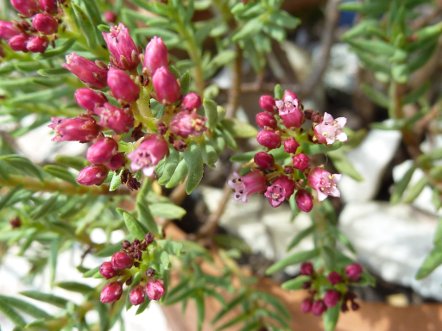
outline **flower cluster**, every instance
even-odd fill
[[[159,300],[163,295],[165,290],[163,281],[155,278],[155,270],[146,266],[143,261],[149,254],[148,249],[154,241],[154,238],[149,232],[142,241],[135,239],[132,243],[128,241],[123,241],[121,250],[113,254],[110,261],[103,262],[99,269],[100,274],[105,278],[111,281],[105,285],[101,292],[100,299],[102,303],[111,303],[119,300],[123,293],[123,283],[131,287],[129,294],[129,300],[132,305],[139,305],[145,302],[147,297],[148,300]],[[133,281],[133,276],[141,270],[143,275],[134,285]]]
[[[257,138],[258,143],[266,149],[255,154],[250,172],[243,176],[236,174],[230,179],[229,184],[234,192],[234,198],[239,201],[246,202],[249,196],[256,193],[263,193],[268,200],[272,207],[277,207],[294,195],[296,204],[301,211],[308,212],[313,208],[313,198],[312,191],[316,191],[318,200],[322,201],[328,196],[339,197],[340,193],[337,187],[341,175],[328,172],[323,166],[313,166],[309,156],[303,150],[302,143],[331,145],[337,141],[343,142],[348,140],[343,128],[347,120],[342,117],[335,119],[327,112],[323,116],[316,112],[306,111],[295,93],[286,89],[282,99],[275,100],[271,95],[261,95],[259,102],[260,107],[263,111],[256,114],[256,123],[260,129]],[[305,127],[306,120],[310,120],[312,124],[308,131]],[[284,156],[276,158],[276,154]]]
[[[89,60],[74,53],[68,54],[64,66],[89,87],[79,88],[75,93],[75,101],[86,112],[75,118],[53,118],[50,126],[55,132],[54,141],[76,141],[91,144],[87,152],[87,159],[91,164],[80,172],[77,181],[83,185],[100,185],[107,177],[109,170],[115,171],[124,168],[126,174],[129,178],[128,183],[133,182],[133,173],[140,171],[147,176],[152,176],[156,166],[169,152],[169,144],[178,151],[184,150],[191,141],[206,131],[205,118],[197,113],[202,103],[199,95],[192,92],[182,96],[179,82],[169,68],[168,51],[161,38],[153,37],[142,54],[131,37],[129,31],[122,23],[110,28],[110,32],[104,32],[103,36],[110,54],[110,64]],[[152,97],[156,100],[155,105],[162,107],[159,116],[152,113]],[[125,153],[119,151],[119,144],[123,140],[131,149]],[[130,166],[126,168],[127,159],[130,159]],[[138,186],[128,184],[130,189]]]
[[[357,295],[349,289],[350,286],[358,283],[361,279],[363,270],[360,264],[354,263],[347,265],[343,272],[332,271],[326,276],[319,270],[315,270],[313,266],[309,261],[301,265],[300,275],[309,277],[308,281],[304,282],[303,287],[307,289],[309,294],[308,298],[304,299],[301,304],[301,310],[305,313],[311,313],[316,316],[322,315],[327,309],[332,308],[339,304],[342,312],[347,312],[350,308],[356,311],[359,307],[355,300]]]
[[[49,44],[55,40],[61,14],[61,9],[59,5],[62,1],[52,0],[10,0],[11,4],[17,11],[22,20],[18,21],[4,21],[0,20],[0,39],[6,40],[11,49],[15,51],[39,53],[43,53],[47,48]]]

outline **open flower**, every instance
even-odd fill
[[[254,170],[243,176],[239,176],[236,172],[229,181],[228,184],[233,190],[234,192],[233,196],[235,200],[243,202],[247,202],[249,196],[256,193],[263,193],[266,189],[266,179],[262,172],[257,170]]]
[[[127,70],[131,70],[137,67],[139,60],[139,52],[137,47],[131,36],[127,27],[121,23],[116,26],[112,26],[109,33],[103,32],[102,34],[111,55],[111,60],[112,64],[121,69]]]
[[[325,200],[327,196],[340,197],[340,192],[337,187],[337,183],[340,179],[342,175],[340,174],[332,174],[322,168],[314,168],[308,176],[308,182],[311,187],[317,191],[318,196],[318,200],[321,201]]]
[[[159,161],[163,159],[168,153],[168,145],[162,136],[158,135],[150,135],[141,142],[137,149],[136,149],[127,156],[131,161],[131,167],[132,171],[142,170],[145,176],[152,176],[155,168]]]
[[[206,119],[205,117],[201,116],[195,111],[181,111],[175,115],[170,124],[170,128],[171,132],[175,134],[184,138],[191,136],[199,136],[207,129],[205,125]]]
[[[287,90],[284,93],[283,100],[277,100],[275,103],[279,114],[284,125],[288,128],[300,128],[304,121],[304,115],[299,100],[296,95],[296,94],[291,91]]]
[[[286,200],[288,200],[293,193],[295,188],[295,184],[292,180],[285,176],[280,176],[266,189],[265,195],[268,199],[272,207],[277,207],[282,204]]]
[[[324,115],[323,121],[315,126],[314,131],[315,136],[320,143],[332,144],[336,141],[340,141],[343,142],[347,141],[347,135],[342,131],[345,125],[347,120],[345,117],[339,117],[334,120],[333,116],[325,112]]]

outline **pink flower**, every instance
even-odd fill
[[[103,164],[109,161],[116,152],[118,148],[118,144],[113,138],[104,137],[99,139],[87,149],[87,160],[94,164]]]
[[[29,41],[29,36],[25,34],[21,33],[12,37],[8,40],[8,43],[12,50],[17,51],[28,52],[27,45],[28,39]]]
[[[147,45],[145,50],[143,68],[151,75],[153,75],[157,69],[168,66],[168,51],[166,46],[161,38],[154,36]]]
[[[99,117],[99,125],[105,127],[109,128],[119,134],[127,132],[133,127],[134,121],[132,114],[130,110],[125,108],[123,109],[116,107],[109,103],[105,103],[102,107],[96,107],[95,112]]]
[[[277,125],[277,123],[275,117],[270,113],[266,111],[262,112],[260,112],[256,114],[255,118],[256,124],[259,126],[257,127],[263,128],[267,127],[272,129],[276,129]]]
[[[312,276],[314,273],[315,272],[313,264],[310,262],[303,262],[300,267],[300,273],[301,275]]]
[[[360,280],[363,270],[361,265],[357,263],[354,263],[347,265],[345,269],[345,273],[350,280],[356,282]]]
[[[342,175],[340,174],[332,174],[322,168],[315,168],[309,173],[308,178],[308,182],[310,186],[317,191],[318,196],[318,200],[321,201],[325,200],[327,196],[340,197],[340,192],[337,187],[337,183],[340,179]]]
[[[266,170],[271,169],[274,165],[274,157],[270,154],[264,151],[263,151],[256,153],[254,157],[254,161],[258,167],[264,170]]]
[[[19,29],[15,26],[13,22],[0,20],[0,39],[3,39],[8,40],[13,37],[21,33]]]
[[[142,304],[145,300],[146,293],[145,292],[144,288],[141,286],[137,286],[130,291],[129,295],[129,299],[132,305],[138,305]]]
[[[268,186],[264,196],[267,197],[272,207],[276,208],[280,205],[286,200],[288,200],[293,193],[295,188],[295,184],[292,180],[285,176],[280,176],[271,184],[273,185]]]
[[[74,95],[76,101],[78,105],[86,110],[88,110],[88,112],[93,113],[95,108],[103,106],[107,101],[107,98],[102,93],[98,93],[88,88],[81,88],[77,89]]]
[[[295,93],[288,90],[285,90],[283,100],[276,100],[275,104],[278,110],[278,112],[284,125],[288,128],[300,128],[304,121],[304,115],[302,110],[301,105]]]
[[[137,47],[135,43],[131,37],[128,29],[121,23],[111,28],[109,33],[103,32],[102,34],[105,41],[107,45],[108,49],[111,54],[111,60],[112,64],[121,69],[127,70],[131,70],[136,68],[139,62],[139,52]]]
[[[329,308],[333,307],[337,305],[341,297],[341,295],[338,291],[334,290],[327,290],[324,296],[324,298],[323,300],[325,305]]]
[[[117,271],[112,267],[112,263],[110,262],[103,262],[99,268],[99,272],[104,278],[109,279],[117,275]]]
[[[272,130],[270,130],[264,129],[259,132],[257,136],[257,140],[259,144],[270,149],[274,149],[280,147],[281,145],[281,136],[276,132]]]
[[[168,153],[168,145],[162,136],[158,135],[151,135],[146,137],[136,149],[127,156],[131,161],[131,167],[132,171],[142,170],[145,176],[152,176],[154,172],[156,166]]]
[[[76,53],[72,53],[66,56],[66,63],[62,66],[70,71],[80,79],[80,80],[89,85],[93,88],[101,89],[107,86],[107,69],[100,67],[92,61],[80,56],[79,57]]]
[[[108,161],[104,163],[110,170],[115,170],[119,169],[125,165],[126,160],[124,155],[126,155],[123,153],[117,153]]]
[[[262,172],[257,170],[254,170],[243,176],[239,176],[236,172],[228,182],[228,185],[234,190],[233,196],[235,200],[243,202],[247,202],[249,196],[257,193],[261,193],[265,191],[267,186],[266,183],[266,179]]]
[[[26,17],[29,17],[33,15],[39,11],[40,9],[38,2],[35,0],[10,0],[12,6],[21,14]]]
[[[273,97],[269,95],[262,95],[261,97],[260,95],[259,104],[260,108],[266,111],[273,113],[275,108],[275,101]]]
[[[111,260],[112,266],[114,270],[119,270],[128,269],[132,267],[133,263],[133,258],[123,251],[119,251],[119,252],[114,253],[111,258]]]
[[[82,185],[88,186],[97,185],[101,185],[106,179],[108,174],[108,170],[105,166],[101,165],[91,165],[93,166],[88,166],[81,170],[77,177],[77,182]]]
[[[284,141],[284,151],[288,153],[296,153],[296,151],[299,146],[299,143],[293,138],[291,137]]]
[[[294,168],[303,171],[309,167],[309,158],[306,154],[302,153],[300,153],[295,155],[294,155],[292,159]]]
[[[111,303],[116,301],[120,299],[121,296],[123,291],[122,288],[122,284],[119,282],[112,282],[112,283],[105,284],[107,285],[102,289],[100,296],[100,301],[103,303]]]
[[[303,313],[307,313],[311,312],[313,303],[313,300],[311,298],[307,298],[303,300],[301,304],[301,310]]]
[[[299,209],[304,212],[309,212],[312,210],[313,206],[313,198],[311,194],[305,190],[298,190],[298,191],[295,196],[295,201]]]
[[[39,13],[34,16],[32,20],[32,26],[38,31],[44,34],[49,35],[54,33],[57,32],[58,28],[58,23],[56,19],[50,15],[48,14],[43,13]]]
[[[165,291],[163,282],[160,280],[152,280],[147,283],[146,288],[146,293],[149,300],[159,300],[163,296]]]
[[[139,87],[131,78],[125,71],[118,69],[110,68],[107,77],[107,83],[113,95],[116,99],[126,101],[124,102],[130,103],[134,102],[138,99],[140,91]]]
[[[335,119],[329,113],[324,113],[324,117],[322,122],[318,124],[314,127],[314,132],[315,136],[320,143],[332,144],[336,141],[344,142],[347,141],[347,136],[343,129],[346,123],[347,119],[344,117],[339,117]]]
[[[26,45],[27,50],[34,53],[42,53],[45,51],[49,44],[47,37],[43,36],[32,36],[27,40]]]
[[[175,134],[184,138],[191,136],[199,136],[207,129],[205,125],[206,118],[197,114],[196,110],[191,112],[187,111],[181,111],[176,114],[170,123],[169,127],[171,132]]]
[[[181,104],[181,108],[185,109],[190,111],[199,108],[201,105],[201,99],[198,94],[197,94],[194,92],[190,92],[184,96]]]
[[[327,310],[327,306],[325,304],[323,300],[318,300],[313,302],[311,310],[312,314],[316,316],[320,316]]]
[[[55,13],[57,12],[57,0],[39,0],[39,4],[43,11],[54,14]]]
[[[111,11],[105,11],[103,14],[103,16],[106,22],[111,23],[115,23],[117,19],[117,14],[115,12]]]
[[[85,142],[90,141],[97,137],[99,133],[99,128],[97,124],[93,118],[89,116],[81,116],[74,118],[60,118],[56,117],[52,118],[52,123],[48,126],[55,131],[55,135],[52,141],[74,141]]]
[[[160,103],[167,104],[173,103],[179,100],[181,94],[180,87],[176,78],[169,70],[167,67],[164,66],[157,69],[153,75],[152,79],[152,83],[156,94],[156,98]]]

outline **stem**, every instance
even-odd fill
[[[235,44],[235,50],[236,54],[235,61],[233,65],[233,72],[232,83],[231,87],[229,91],[228,102],[226,114],[226,118],[232,118],[234,117],[239,104],[239,100],[241,88],[242,78],[242,72],[243,52],[239,45]]]
[[[125,190],[118,190],[110,192],[107,185],[96,186],[92,187],[86,186],[76,186],[66,182],[61,182],[56,181],[50,182],[44,181],[40,181],[34,178],[18,176],[14,175],[11,175],[7,178],[0,178],[0,186],[12,187],[16,187],[18,186],[31,191],[38,192],[54,192],[61,193],[67,195],[80,195],[84,194],[101,195],[124,195],[129,193]]]

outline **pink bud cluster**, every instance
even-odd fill
[[[137,284],[133,284],[133,280],[132,276],[140,271],[142,259],[145,253],[154,241],[152,234],[148,233],[142,241],[135,239],[132,243],[126,240],[122,244],[122,250],[113,254],[110,261],[103,262],[99,269],[100,274],[106,279],[112,280],[105,285],[100,294],[100,301],[103,303],[112,303],[119,300],[123,293],[123,285],[131,286],[129,293],[129,300],[132,305],[139,305],[145,302],[146,299],[153,300],[159,300],[164,294],[165,290],[163,281],[155,278],[155,269],[149,268],[144,271],[144,275]]]
[[[24,52],[43,53],[51,42],[55,40],[61,14],[60,7],[57,0],[11,0],[11,5],[16,9],[21,20],[19,21],[4,21],[0,20],[0,38],[6,41],[12,50]]]
[[[332,308],[339,304],[342,312],[348,311],[350,306],[352,310],[357,310],[360,306],[355,302],[356,297],[355,293],[350,290],[349,287],[359,282],[362,276],[363,270],[360,264],[354,263],[347,265],[342,272],[333,271],[325,275],[323,270],[316,270],[311,262],[306,262],[301,265],[300,271],[300,275],[310,277],[302,286],[308,290],[309,296],[302,301],[301,306],[301,310],[305,313],[311,313],[316,316],[321,316],[327,309]]]
[[[86,112],[75,118],[64,119],[54,118],[50,126],[55,132],[54,141],[76,141],[91,144],[87,152],[87,159],[91,164],[80,172],[77,181],[83,185],[100,185],[107,177],[108,172],[123,169],[128,178],[125,182],[131,189],[139,187],[133,173],[140,171],[146,176],[153,176],[155,167],[169,152],[169,145],[179,151],[185,149],[190,141],[201,135],[207,130],[205,117],[199,115],[198,111],[202,104],[200,96],[192,92],[182,96],[179,82],[169,68],[167,47],[159,37],[153,37],[147,45],[142,55],[126,27],[121,23],[110,28],[110,32],[104,32],[103,37],[110,54],[109,64],[87,59],[74,53],[67,55],[64,67],[79,78],[87,87],[79,88],[75,93],[75,101]],[[147,95],[155,99],[164,106],[164,115],[160,118],[156,118],[147,112],[140,116],[140,108],[150,109],[151,100]],[[132,145],[127,154],[119,151],[119,143],[123,140]],[[126,170],[126,159],[131,162]],[[109,100],[112,95],[116,103]],[[152,125],[147,125],[143,120],[147,121]]]
[[[317,198],[320,202],[329,196],[339,197],[340,193],[337,186],[341,174],[332,174],[320,166],[313,165],[309,157],[303,150],[302,143],[317,144],[331,144],[337,141],[346,141],[347,137],[343,130],[346,119],[341,117],[336,119],[326,112],[324,116],[312,111],[305,111],[303,106],[296,94],[286,89],[282,99],[275,99],[269,95],[260,96],[259,104],[262,111],[256,114],[256,123],[260,130],[257,136],[258,143],[266,149],[255,154],[250,172],[242,177],[236,174],[230,179],[229,184],[233,190],[235,199],[243,202],[247,201],[248,196],[257,193],[263,193],[272,207],[278,207],[293,196],[299,210],[309,212],[313,208],[314,200],[312,192],[316,191]],[[275,160],[273,150],[284,153],[284,160]],[[305,130],[306,120],[311,120],[311,127],[309,131]]]

